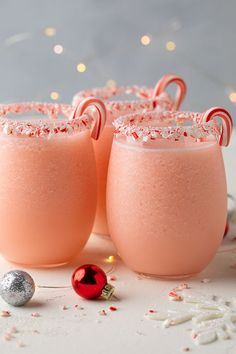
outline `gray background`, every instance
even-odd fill
[[[229,93],[236,89],[235,69],[236,65],[236,19],[236,1],[228,0],[125,0],[0,0],[0,95],[2,103],[18,100],[43,100],[50,101],[50,91],[60,92],[60,102],[68,102],[76,91],[86,87],[103,86],[108,80],[113,79],[119,84],[144,84],[153,85],[163,73],[175,72],[183,76],[188,84],[188,95],[184,105],[184,109],[203,110],[213,105],[223,105],[235,114],[235,104],[229,101]],[[145,34],[150,34],[152,40],[149,46],[140,45],[140,37]],[[56,36],[48,37],[43,34],[46,26],[56,27]],[[176,44],[176,50],[172,52],[166,51],[165,44],[172,39]],[[62,44],[65,50],[61,55],[57,55],[52,51],[55,44]],[[76,66],[81,61],[87,65],[86,73],[77,73]]]

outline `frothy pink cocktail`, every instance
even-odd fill
[[[144,111],[148,111],[156,109],[165,109],[169,110],[178,108],[184,99],[186,88],[185,84],[181,78],[175,75],[165,75],[158,83],[155,88],[139,87],[138,86],[126,87],[99,88],[80,92],[74,96],[73,103],[77,103],[83,98],[89,96],[95,96],[103,99],[105,102],[107,110],[107,122],[99,141],[93,141],[97,168],[97,173],[98,193],[96,215],[93,230],[96,233],[105,235],[109,235],[108,224],[107,226],[106,196],[107,173],[114,129],[112,123],[116,118],[133,112]],[[174,101],[166,92],[166,87],[171,84],[177,84],[177,93]],[[120,99],[117,101],[113,100],[117,97],[126,96],[132,94],[138,96],[139,100],[138,99],[130,101]]]
[[[56,119],[58,115],[63,114],[69,117],[73,110],[70,105],[31,104],[0,106],[0,226],[1,230],[0,239],[0,249],[3,256],[13,262],[33,266],[53,266],[67,263],[79,253],[87,241],[92,229],[96,207],[96,170],[94,153],[89,128],[91,124],[89,116],[84,114],[69,121]],[[5,118],[6,113],[25,113],[29,110],[44,114],[49,117],[40,121],[37,117],[26,118],[21,121],[16,119],[12,120]]]
[[[184,122],[179,120],[179,125],[167,129],[174,121],[166,121],[168,112],[163,120],[150,114],[151,121],[147,122],[145,115],[141,116],[136,115],[140,125],[137,129],[128,124],[117,123],[117,135],[113,142],[109,166],[107,196],[109,230],[118,252],[125,263],[135,271],[152,275],[173,277],[189,275],[200,272],[210,261],[214,256],[221,241],[225,226],[227,210],[227,193],[224,166],[222,158],[221,147],[218,142],[219,131],[217,125],[212,121],[208,123],[195,124],[191,127],[183,126]],[[155,131],[155,125],[163,126]],[[201,115],[196,115],[196,120],[201,119]]]

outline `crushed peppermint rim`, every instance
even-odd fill
[[[91,96],[95,96],[103,100],[110,100],[112,97],[126,95],[134,95],[140,98],[151,98],[153,90],[153,88],[145,86],[131,85],[133,86],[119,86],[115,85],[109,87],[109,86],[94,88],[80,91],[74,96],[74,100],[76,97],[81,98],[85,98]]]
[[[111,116],[113,115],[117,116],[117,112],[137,111],[154,110],[152,109],[160,108],[168,110],[173,110],[174,102],[170,95],[166,92],[164,92],[152,99],[153,88],[142,86],[132,85],[134,86],[125,86],[103,87],[90,89],[78,92],[73,98],[72,104],[75,105],[79,103],[83,99],[91,96],[99,98],[105,101],[106,107],[109,112]],[[124,95],[129,95],[131,94],[135,95],[140,99],[134,100],[111,100],[113,98]]]
[[[130,114],[117,118],[113,123],[115,128],[114,135],[116,137],[123,136],[128,137],[132,137],[134,141],[148,142],[149,141],[159,139],[166,139],[174,141],[180,141],[186,138],[191,138],[196,141],[200,141],[205,138],[211,135],[219,138],[220,132],[220,126],[213,120],[206,122],[200,122],[204,114],[197,112],[162,111],[154,111],[152,112],[142,112]]]
[[[45,137],[50,138],[58,135],[65,134],[71,135],[72,134],[83,130],[90,129],[92,122],[92,118],[89,114],[84,114],[73,119],[70,118],[74,112],[75,107],[65,104],[56,104],[36,102],[27,102],[25,103],[1,104],[0,107],[0,133],[6,135],[26,137]],[[11,114],[17,115],[20,114],[28,113],[31,112],[38,113],[47,117],[44,119],[36,118],[28,119],[8,118],[7,116]],[[58,118],[63,115],[63,119]]]

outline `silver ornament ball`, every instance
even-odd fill
[[[27,303],[32,297],[35,291],[35,285],[34,281],[30,275],[26,272],[19,270],[12,270],[4,275],[0,282],[0,295],[5,302],[13,306],[21,306]]]

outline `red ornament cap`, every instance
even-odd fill
[[[114,291],[114,287],[107,283],[107,278],[105,272],[99,267],[95,265],[91,264],[86,264],[77,268],[74,272],[72,276],[72,284],[73,288],[78,295],[84,298],[89,299],[95,299],[99,297],[103,297],[105,299],[109,299],[112,295]]]

